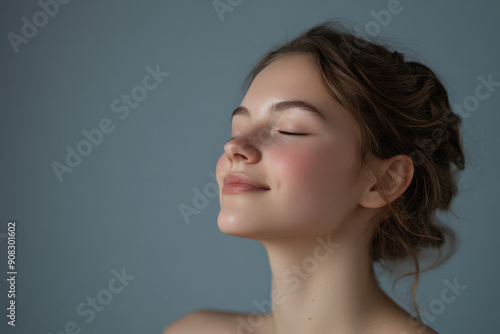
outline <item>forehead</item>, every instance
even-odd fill
[[[320,74],[310,55],[300,54],[282,56],[275,60],[265,67],[254,79],[245,97],[244,101],[257,97],[261,100],[266,97],[271,98],[278,98],[292,95],[296,98],[315,98],[315,100],[324,100],[328,94],[321,82]]]
[[[281,100],[303,100],[313,105],[323,113],[330,124],[338,126],[346,126],[352,130],[358,128],[357,122],[352,114],[341,106],[327,91],[322,82],[320,72],[311,55],[303,54],[294,54],[280,57],[272,62],[267,66],[255,77],[244,98],[241,104],[250,110],[252,114],[260,114],[264,115],[269,107],[272,103]]]

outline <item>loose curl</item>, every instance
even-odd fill
[[[322,83],[331,96],[355,117],[361,130],[361,167],[366,167],[374,174],[367,160],[369,152],[379,159],[386,159],[401,154],[408,155],[412,160],[414,167],[414,176],[406,191],[391,203],[380,188],[379,190],[388,205],[382,214],[370,245],[371,260],[383,264],[409,261],[414,270],[400,277],[394,284],[403,277],[413,275],[412,301],[418,320],[421,320],[416,295],[419,274],[442,263],[454,253],[456,236],[453,231],[439,222],[435,216],[436,209],[450,211],[451,202],[457,193],[456,171],[464,169],[465,162],[460,132],[461,118],[452,112],[446,90],[437,75],[427,66],[417,61],[406,61],[404,55],[385,46],[381,43],[359,37],[338,21],[330,20],[316,25],[289,42],[275,47],[256,64],[244,81],[243,88],[247,87],[261,70],[280,57],[292,54],[310,54],[320,71]],[[424,250],[436,250],[434,263],[424,270],[420,269],[419,261]],[[446,242],[451,246],[449,256],[443,257],[442,251]]]

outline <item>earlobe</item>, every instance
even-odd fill
[[[391,203],[401,195],[409,186],[413,177],[414,171],[414,167],[411,158],[406,155],[398,155],[382,161],[378,165],[377,175],[379,179],[369,184],[364,192],[359,204],[367,208],[379,208]]]

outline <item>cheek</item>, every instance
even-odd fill
[[[354,164],[355,153],[353,148],[341,144],[335,145],[324,145],[306,146],[298,148],[282,149],[275,154],[274,171],[278,186],[278,195],[282,204],[290,210],[292,216],[299,220],[308,222],[312,220],[321,221],[331,221],[333,214],[340,218],[350,206],[352,200],[350,182]]]
[[[328,188],[335,187],[336,184],[343,184],[347,181],[353,166],[353,156],[345,146],[341,145],[317,146],[306,146],[299,148],[295,147],[288,149],[281,149],[273,155],[273,162],[276,177],[282,186],[292,186],[295,188],[301,187],[303,191],[320,191],[324,188]]]
[[[313,177],[314,178],[318,176],[314,174],[320,162],[315,149],[301,148],[294,147],[289,149],[281,149],[273,155],[273,164],[278,185],[278,190],[285,192],[288,190],[302,188],[311,182]]]

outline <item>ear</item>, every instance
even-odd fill
[[[387,203],[379,192],[379,190],[384,192],[390,204],[401,195],[408,187],[413,177],[414,171],[413,163],[410,157],[406,155],[397,155],[385,160],[379,160],[375,165],[377,169],[376,172],[379,178],[378,183],[376,180],[372,181],[362,195],[359,204],[367,208],[379,208],[385,206]]]

